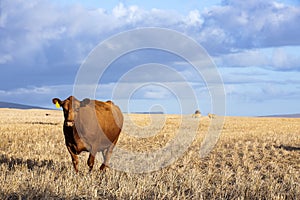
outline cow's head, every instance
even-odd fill
[[[63,101],[58,98],[53,98],[52,100],[53,104],[54,104],[63,108],[64,118],[64,126],[72,127],[73,126],[80,107],[84,106],[89,103],[90,100],[89,99],[85,99],[82,101],[81,102],[74,97],[72,96],[71,96],[64,100]]]

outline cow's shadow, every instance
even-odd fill
[[[278,145],[280,146],[275,146],[275,148],[283,149],[287,151],[300,151],[300,147],[291,146],[287,145]]]
[[[57,194],[49,188],[41,190],[41,189],[30,186],[31,183],[28,183],[29,185],[28,187],[23,187],[19,190],[15,192],[9,192],[3,191],[0,187],[0,199],[14,199],[70,199],[86,199],[86,196],[78,196],[64,197],[67,195]],[[18,166],[26,166],[28,170],[32,171],[41,168],[46,168],[52,171],[58,172],[59,177],[59,170],[68,170],[64,165],[55,167],[55,162],[52,160],[44,160],[26,159],[14,157],[3,154],[0,153],[0,166],[5,165],[9,171],[15,171]],[[100,193],[99,199],[116,199],[117,197],[112,193],[108,193],[104,194]]]
[[[33,170],[36,168],[40,168],[45,167],[48,169],[53,169],[54,165],[54,164],[53,160],[43,160],[27,159],[12,157],[10,157],[4,154],[0,154],[0,166],[4,164],[6,164],[7,165],[9,170],[14,170],[16,166],[25,166],[29,169],[27,170]]]

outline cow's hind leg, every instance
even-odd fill
[[[104,161],[103,162],[101,166],[100,165],[100,170],[104,170],[104,169],[109,166],[107,165],[111,156],[112,152],[114,147],[117,142],[118,138],[116,138],[114,142],[109,146],[109,148],[104,151],[102,151]]]

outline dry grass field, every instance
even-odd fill
[[[300,119],[226,117],[221,135],[213,151],[206,157],[200,159],[199,152],[202,140],[207,132],[211,121],[208,117],[194,118],[186,116],[191,121],[183,126],[183,130],[190,135],[189,123],[194,124],[200,122],[197,131],[196,137],[188,149],[180,158],[170,165],[159,170],[146,173],[123,172],[117,169],[121,168],[116,166],[103,172],[98,171],[101,164],[99,158],[93,171],[89,174],[86,162],[88,154],[83,152],[80,156],[79,173],[75,175],[70,157],[65,146],[62,130],[63,117],[61,111],[0,109],[0,199],[143,199],[300,199]],[[125,123],[117,147],[136,152],[151,152],[163,147],[174,137],[180,125],[181,116],[173,115],[154,115],[152,123],[148,115],[125,115]],[[135,166],[135,163],[129,161],[114,165]]]

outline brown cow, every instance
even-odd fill
[[[57,98],[52,99],[53,103],[62,107],[64,115],[64,121],[63,130],[65,138],[65,142],[68,150],[72,158],[73,165],[76,172],[78,172],[78,156],[82,151],[86,151],[90,152],[87,163],[91,172],[92,170],[96,153],[101,151],[103,156],[104,161],[99,169],[101,170],[105,169],[110,158],[114,147],[118,139],[123,123],[123,116],[118,106],[117,106],[111,101],[103,102],[95,100],[84,99],[83,101],[78,101],[75,97],[71,96],[63,101]]]

